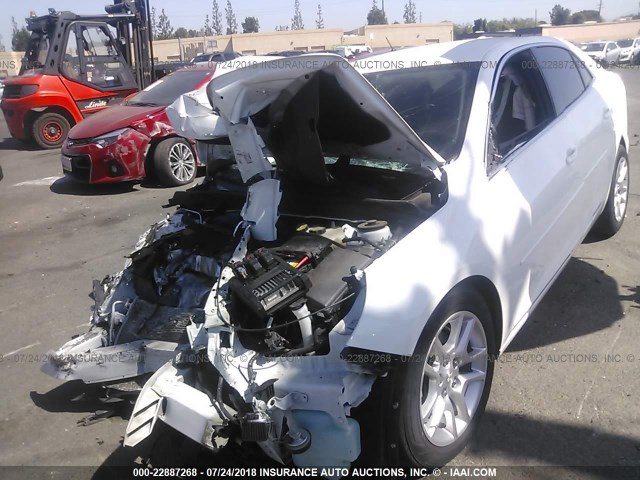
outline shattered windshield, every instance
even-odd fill
[[[464,138],[480,63],[460,63],[376,72],[364,75],[380,93],[425,143],[433,148],[448,161],[455,159],[459,154]]]

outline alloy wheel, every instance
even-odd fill
[[[616,221],[620,222],[625,216],[628,198],[628,187],[629,181],[627,157],[622,156],[618,163],[615,180],[614,191],[614,213]]]
[[[194,154],[189,146],[183,143],[176,143],[171,148],[169,152],[169,166],[172,173],[177,180],[181,182],[187,182],[192,178],[196,169],[196,163]]]
[[[437,446],[444,447],[454,442],[468,427],[480,403],[486,379],[488,363],[488,352],[486,335],[482,323],[476,315],[467,311],[453,313],[442,325],[430,346],[424,365],[420,394],[420,415],[425,433],[430,442]]]

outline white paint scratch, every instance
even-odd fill
[[[595,372],[588,387],[582,400],[579,405],[576,417],[578,419],[580,418],[584,404],[590,393],[595,383],[596,378],[599,374],[602,367],[595,370]],[[622,333],[622,328],[620,328],[616,336],[609,349],[609,352],[611,352],[615,346]]]
[[[40,341],[34,343],[20,348],[10,352],[3,354],[3,357],[8,357],[15,354],[33,347],[40,345]]]
[[[27,181],[18,183],[13,185],[14,187],[27,186],[51,186],[54,182],[63,177],[57,176],[52,176],[50,177],[45,177],[40,179]]]

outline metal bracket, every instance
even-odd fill
[[[290,392],[290,393],[281,398],[277,397],[272,397],[267,403],[269,408],[277,408],[281,410],[291,410],[292,408],[301,404],[307,403],[308,399],[307,394],[299,392]]]

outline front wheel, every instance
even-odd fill
[[[594,233],[604,238],[609,238],[616,234],[621,227],[625,219],[628,201],[629,177],[630,177],[628,155],[625,149],[621,146],[617,155],[611,183],[605,207],[602,213],[596,222],[593,228]]]
[[[46,149],[51,149],[60,147],[65,139],[71,127],[69,121],[62,115],[55,113],[45,113],[37,118],[33,123],[32,132],[33,139],[39,147]]]
[[[382,396],[380,418],[384,418],[381,437],[384,443],[378,446],[378,452],[391,454],[384,462],[406,466],[436,467],[444,465],[458,454],[471,439],[486,405],[493,376],[493,363],[489,356],[496,351],[493,321],[489,310],[481,296],[474,290],[467,288],[459,288],[446,297],[428,322],[421,336],[412,358],[406,362],[401,362],[383,383],[378,391]]]
[[[158,144],[154,153],[154,163],[155,171],[161,183],[170,186],[179,186],[189,184],[195,179],[197,171],[196,159],[193,150],[188,142],[181,138],[169,138]]]

